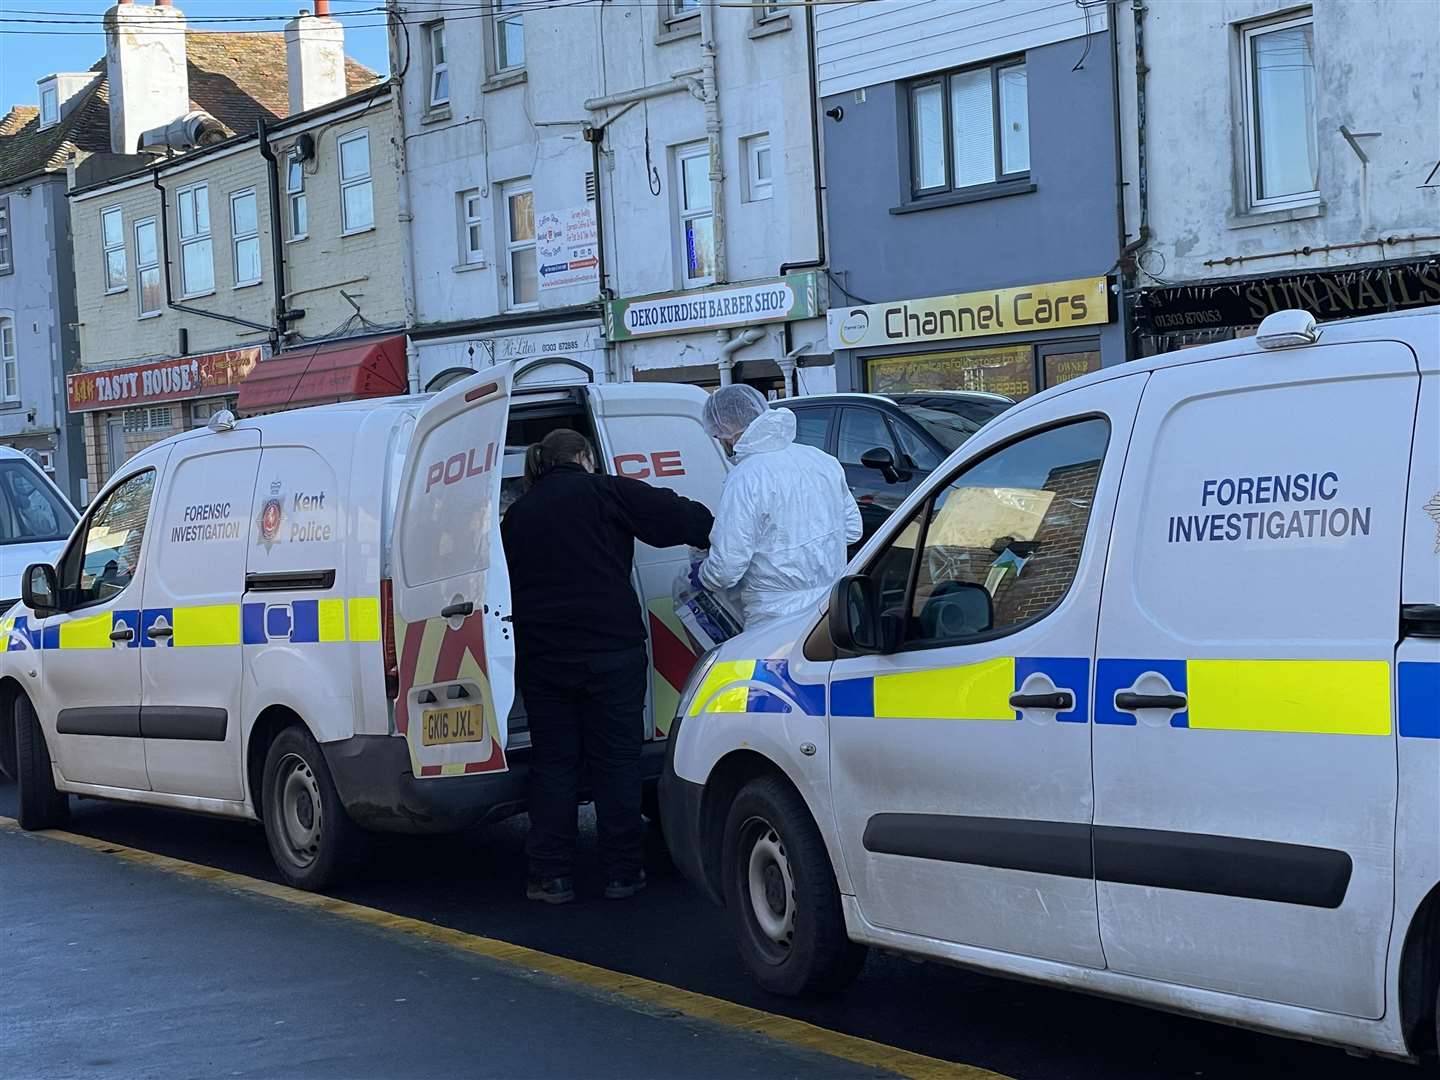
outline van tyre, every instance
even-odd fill
[[[727,815],[722,840],[722,883],[726,904],[744,965],[765,990],[788,996],[838,992],[853,982],[863,966],[867,950],[848,939],[839,892],[825,844],[802,798],[786,781],[770,775],[749,781],[736,796]]]
[[[56,827],[69,818],[69,800],[67,795],[57,790],[54,784],[51,760],[36,713],[29,699],[22,695],[16,699],[14,710],[15,745],[18,788],[18,822],[24,830],[36,830]]]
[[[341,801],[322,751],[306,728],[293,726],[283,729],[269,746],[264,767],[262,789],[262,816],[272,858],[288,885],[316,892],[341,881],[355,869],[363,855],[365,834],[350,818]]]

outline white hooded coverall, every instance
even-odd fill
[[[819,605],[847,563],[847,546],[863,535],[860,513],[839,462],[819,449],[794,442],[797,420],[792,410],[768,409],[745,429],[733,448],[738,463],[726,480],[711,536],[710,552],[698,571],[704,586],[714,591],[738,585],[747,628]]]

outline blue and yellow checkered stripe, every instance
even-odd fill
[[[711,668],[692,699],[690,716],[705,712],[734,713],[787,713],[798,710],[806,715],[821,716],[825,714],[825,687],[823,683],[802,683],[792,678],[787,661],[779,659],[718,661]]]
[[[50,620],[40,626],[32,626],[27,615],[0,620],[0,652],[23,645],[39,650],[86,650],[120,648],[214,647],[279,643],[312,644],[331,642],[378,642],[381,637],[379,597],[353,597],[113,610],[89,616]],[[142,631],[162,619],[174,629],[169,638],[152,639]],[[133,631],[128,641],[114,641],[112,633],[125,627]]]
[[[998,657],[974,663],[832,681],[831,690],[831,712],[834,716],[965,721],[1015,721],[1021,716],[1009,700],[1032,675],[1045,675],[1058,688],[1071,692],[1075,696],[1074,708],[1056,713],[1055,720],[1064,723],[1087,723],[1089,714],[1089,658],[1061,657]]]

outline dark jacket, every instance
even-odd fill
[[[707,548],[713,519],[708,508],[671,491],[628,478],[591,474],[576,463],[552,468],[506,512],[501,531],[510,578],[518,650],[528,656],[617,651],[645,643],[646,627],[632,581],[635,539],[657,547],[683,545]]]

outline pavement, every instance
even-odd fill
[[[333,894],[348,902],[640,978],[955,1065],[984,1069],[1017,1080],[1176,1080],[1223,1076],[1224,1080],[1272,1080],[1277,1074],[1354,1078],[1358,1080],[1414,1080],[1418,1073],[1408,1066],[1350,1057],[1343,1051],[1262,1035],[1075,993],[872,952],[863,974],[850,992],[827,999],[798,1001],[771,996],[758,989],[741,968],[724,914],[700,897],[674,869],[657,839],[647,849],[650,889],[620,904],[599,899],[603,884],[594,849],[593,820],[583,814],[578,903],[555,909],[523,900],[525,818],[454,837],[390,839],[380,845],[363,878]],[[70,831],[267,881],[278,881],[259,826],[135,806],[74,799]],[[528,1022],[518,1018],[511,1024],[473,1023],[470,1038],[490,1047],[524,1041]],[[15,845],[0,833],[0,933],[6,933],[14,905],[8,861]],[[417,1067],[401,1067],[402,1055],[359,1059],[367,1066],[347,1076],[425,1076]],[[262,972],[248,992],[228,998],[242,1014],[266,998],[277,979]],[[711,1057],[662,1061],[662,1075],[706,1076]],[[105,894],[87,884],[77,909],[43,903],[77,920]],[[134,893],[137,909],[167,889],[148,875]],[[0,815],[14,816],[14,786],[0,779]],[[814,1075],[853,1075],[853,1064],[829,1060]],[[585,1068],[569,1075],[603,1075],[608,1060],[585,1057]],[[724,1075],[742,1075],[742,1055],[722,1054]],[[638,1043],[625,1075],[646,1076]],[[343,940],[371,930],[344,924],[335,931]],[[0,1045],[0,1075],[7,1074],[13,1057]],[[140,949],[149,937],[125,925]],[[8,943],[0,954],[3,969],[12,970]],[[764,1075],[788,1075],[774,1060]],[[544,1007],[532,996],[521,1011]]]

